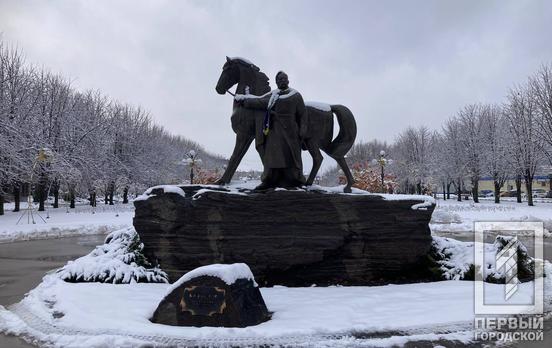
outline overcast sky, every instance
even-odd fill
[[[214,89],[226,56],[246,56],[271,78],[272,88],[275,72],[283,69],[289,74],[291,86],[301,92],[305,100],[345,104],[356,114],[359,140],[379,139],[391,142],[400,131],[408,126],[425,125],[437,129],[464,104],[475,102],[502,102],[510,86],[523,81],[543,63],[552,61],[552,1],[220,1],[58,1],[0,0],[0,30],[5,40],[20,47],[29,61],[70,78],[78,89],[97,89],[118,100],[141,106],[150,111],[155,121],[168,129],[203,144],[210,151],[229,157],[233,148],[234,134],[230,127],[231,97],[218,95]],[[256,152],[251,148],[241,168],[261,168]],[[325,160],[326,167],[335,163]]]

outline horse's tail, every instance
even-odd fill
[[[344,157],[352,147],[357,134],[357,128],[355,119],[351,111],[346,107],[342,105],[331,105],[331,110],[336,116],[339,126],[339,132],[336,138],[329,144],[327,153],[334,158]]]

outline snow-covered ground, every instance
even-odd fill
[[[534,206],[530,207],[525,203],[518,203],[510,201],[497,204],[491,201],[483,201],[480,203],[474,203],[471,201],[437,200],[437,206],[432,216],[430,227],[434,234],[459,233],[473,233],[474,221],[543,221],[545,229],[545,236],[550,236],[550,231],[552,231],[552,204],[548,203],[538,203]]]
[[[260,344],[302,342],[323,346],[359,345],[386,346],[424,339],[434,340],[443,339],[467,342],[473,337],[473,281],[446,281],[431,283],[361,287],[288,288],[284,287],[262,288],[261,291],[268,308],[273,314],[271,321],[247,328],[177,327],[154,324],[148,320],[170,285],[166,284],[128,284],[122,285],[91,283],[67,283],[52,275],[48,277],[21,302],[7,309],[0,307],[0,332],[19,335],[57,346],[94,346],[127,345],[143,343],[170,345],[197,345]],[[522,283],[517,295],[516,303],[526,303],[532,300],[532,283]],[[503,285],[488,285],[486,298],[498,303],[504,300]]]
[[[378,286],[289,288],[280,286],[260,289],[273,319],[264,323],[246,328],[176,327],[151,323],[149,319],[164,296],[181,282],[194,275],[231,270],[233,276],[254,277],[243,263],[230,266],[208,266],[191,271],[174,284],[132,282],[125,284],[90,283],[70,283],[63,281],[63,271],[52,272],[44,277],[43,282],[20,302],[7,308],[0,307],[0,333],[16,335],[44,345],[85,347],[154,345],[167,346],[215,346],[267,345],[348,346],[386,346],[402,345],[409,341],[430,340],[458,341],[468,344],[473,338],[474,305],[473,300],[474,282],[454,280],[429,283]],[[443,273],[450,279],[458,279],[457,275],[473,262],[473,243],[434,236],[434,243],[439,251],[449,255],[442,265]],[[529,304],[534,302],[534,283],[519,283],[519,289],[507,304]],[[92,257],[101,260],[111,257],[120,261],[118,255],[127,253],[106,252],[99,247],[89,255],[68,263],[67,267],[77,263],[81,269],[89,264]],[[505,304],[503,284],[485,284],[485,303]],[[545,262],[545,310],[548,314],[552,309],[552,263]],[[122,250],[127,239],[114,238],[125,233],[132,237],[132,227],[112,233],[103,249],[121,244]],[[497,248],[489,243],[484,249],[492,260]],[[128,259],[123,268],[139,268]],[[495,265],[491,262],[485,270],[494,272]],[[119,274],[121,264],[113,271]]]
[[[135,283],[128,284],[68,283],[60,279],[58,274],[48,274],[39,286],[31,291],[21,302],[7,308],[0,307],[0,333],[19,335],[31,341],[58,346],[134,346],[142,344],[176,345],[218,345],[303,344],[309,346],[392,346],[418,340],[458,340],[467,344],[473,337],[473,282],[454,280],[430,283],[365,287],[288,288],[284,287],[262,288],[261,292],[269,309],[274,314],[271,321],[247,328],[174,327],[151,323],[148,319],[171,285]],[[37,221],[37,225],[15,224],[22,213],[7,212],[7,216],[0,216],[0,241],[53,237],[91,233],[105,233],[116,228],[131,226],[133,214],[132,204],[109,207],[100,204],[93,215],[90,206],[80,206],[66,214],[66,208],[50,209],[47,224]],[[545,204],[530,207],[509,202],[496,205],[490,201],[475,205],[469,202],[439,201],[431,223],[432,231],[445,234],[451,232],[472,233],[475,220],[543,221],[549,230],[552,222],[552,206]],[[445,265],[452,279],[457,278],[458,270],[466,268],[472,258],[472,244],[436,237],[438,245],[454,252],[451,265]],[[527,303],[532,301],[533,282],[520,284],[519,291],[511,301]],[[497,304],[503,300],[503,285],[487,284],[486,289],[486,300]],[[552,288],[552,265],[546,263],[545,300],[550,311]]]
[[[22,240],[42,239],[93,234],[105,234],[126,227],[132,226],[132,219],[134,215],[134,208],[132,203],[126,204],[117,204],[112,206],[100,204],[95,208],[84,204],[78,205],[72,210],[64,206],[54,209],[50,207],[44,212],[33,211],[35,223],[29,222],[29,215],[25,212],[26,203],[22,203],[20,212],[14,213],[12,204],[5,204],[5,215],[0,216],[0,243],[4,243]]]

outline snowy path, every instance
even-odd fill
[[[21,300],[28,291],[37,286],[48,271],[62,267],[67,261],[75,259],[88,253],[95,248],[95,246],[104,242],[105,236],[101,235],[70,237],[61,239],[28,241],[0,244],[0,305],[6,306]]]
[[[98,244],[102,244],[105,237],[100,235],[71,237],[61,239],[18,242],[6,244],[0,244],[0,305],[7,306],[21,300],[28,291],[35,287],[40,283],[46,272],[62,266],[68,261],[88,253]],[[16,337],[11,337],[0,334],[0,347],[19,348],[33,347]]]

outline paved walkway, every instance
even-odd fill
[[[105,237],[104,235],[96,235],[92,236],[74,237],[65,238],[0,244],[0,305],[5,306],[18,302],[24,297],[25,293],[37,286],[45,274],[49,271],[63,266],[67,261],[75,259],[88,253],[97,245],[102,244]],[[33,347],[22,340],[14,337],[0,335],[0,347],[21,348]]]

